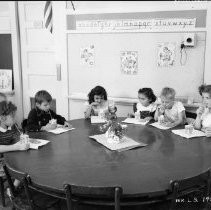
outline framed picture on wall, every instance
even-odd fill
[[[12,70],[6,69],[0,69],[0,92],[7,92],[12,91]]]

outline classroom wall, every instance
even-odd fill
[[[187,49],[187,61],[185,66],[181,66],[179,62],[180,52],[180,45],[184,32],[166,33],[122,33],[118,34],[112,33],[105,34],[101,33],[89,34],[78,33],[68,34],[68,61],[69,83],[69,102],[70,118],[73,119],[83,117],[84,103],[87,99],[87,94],[91,88],[99,84],[103,85],[107,90],[110,97],[116,101],[118,109],[118,116],[126,116],[128,112],[132,111],[132,103],[136,101],[138,89],[145,86],[152,87],[158,96],[163,86],[170,86],[176,89],[178,98],[187,99],[189,95],[197,101],[201,100],[197,90],[198,86],[203,83],[208,71],[205,67],[206,43],[206,30],[201,32],[196,30],[197,46],[193,49]],[[74,5],[78,10],[76,14],[72,23],[70,21],[69,29],[74,26],[74,20],[86,18],[91,19],[88,14],[92,14],[99,18],[101,14],[105,14],[104,17],[111,15],[111,13],[116,13],[127,12],[130,17],[130,13],[137,12],[149,12],[154,11],[159,14],[162,11],[170,12],[175,18],[175,13],[187,10],[186,14],[190,13],[193,9],[202,10],[207,9],[207,4],[186,2],[187,3],[169,2],[137,2],[136,7],[134,2],[120,2],[118,11],[116,2],[110,4],[91,3],[94,9],[91,9],[91,4],[85,9],[85,3],[79,2]],[[158,68],[156,65],[156,47],[158,42],[175,42],[177,47],[176,52],[176,59],[175,66],[170,68]],[[120,58],[119,54],[121,50],[138,51],[139,56],[138,60],[139,70],[138,75],[122,75],[120,72]],[[90,44],[94,44],[95,48],[95,66],[91,68],[80,65],[80,47],[84,47]],[[204,26],[195,26],[201,28],[206,28],[206,18]],[[80,86],[76,81],[80,81]],[[70,3],[68,8],[71,9]]]
[[[17,2],[11,1],[8,2],[4,1],[0,3],[0,32],[1,40],[4,40],[4,36],[6,38],[5,41],[1,42],[1,45],[3,45],[0,50],[1,54],[0,64],[0,68],[4,69],[8,68],[9,69],[13,69],[13,76],[14,80],[13,87],[13,91],[7,92],[6,94],[9,100],[16,104],[17,108],[18,107],[16,116],[17,122],[20,125],[23,118],[22,92],[22,88],[21,73],[19,48],[17,20],[17,13],[16,6],[15,6]],[[8,57],[4,58],[5,55],[8,55]],[[2,52],[3,48],[5,50]]]
[[[157,12],[161,11],[172,12],[184,10],[188,11],[193,10],[207,10],[207,15],[206,28],[202,31],[197,31],[197,36],[200,40],[198,44],[197,53],[195,51],[189,50],[188,54],[195,54],[191,59],[197,60],[197,54],[200,50],[200,56],[204,49],[205,60],[204,64],[202,58],[193,69],[199,70],[203,69],[204,73],[203,78],[198,79],[211,84],[211,72],[210,74],[211,61],[209,53],[211,50],[211,20],[211,3],[208,1],[176,1],[172,2],[162,1],[157,2],[151,1],[105,1],[107,2],[99,1],[91,1],[87,2],[83,1],[73,1],[75,7],[75,11],[73,10],[71,1],[63,1],[62,4],[67,4],[67,8],[64,12],[65,16],[70,15],[86,15],[90,14],[117,13],[151,12],[153,11]],[[73,74],[77,73],[75,68],[70,67],[75,61],[72,63],[72,58],[68,58],[67,60],[64,59],[62,64],[62,79],[65,95],[66,95],[64,100],[68,100],[69,104],[69,119],[73,119],[83,117],[84,103],[87,99],[88,90],[93,86],[85,79],[75,78]],[[109,86],[109,79],[107,78],[105,82],[106,87],[108,84],[108,94],[115,97],[114,98],[117,104],[119,116],[124,116],[127,112],[132,110],[132,103],[137,101],[135,89],[139,87],[138,85],[134,87],[133,91],[128,91],[131,90],[127,88],[125,94],[121,94]],[[10,3],[5,1],[6,2],[0,2],[0,18],[8,28],[8,22],[6,16],[11,16],[13,20],[12,27],[13,33],[17,33],[19,31],[14,26],[14,19],[17,18],[14,10],[9,12],[12,7],[8,4],[15,4],[14,2]],[[16,91],[13,97],[15,102],[18,104],[19,110],[22,109],[22,97],[19,90],[23,87],[20,78],[21,70],[18,66],[18,62],[17,59],[15,61],[15,85]],[[61,44],[61,57],[68,57],[68,49],[72,46],[74,50],[78,47],[78,43],[74,42],[69,43],[71,40],[69,31],[65,29],[66,18],[63,22],[62,30],[66,33],[63,40],[65,40]],[[84,68],[80,76],[88,79],[87,75],[89,71],[87,73]],[[123,88],[117,90],[119,91],[125,88],[126,82],[121,84]],[[153,86],[155,90],[157,94],[161,86],[161,85],[157,88]],[[178,91],[179,95],[184,91],[181,87]],[[19,119],[22,119],[23,114],[19,113]],[[138,72],[144,73],[145,68]],[[58,15],[64,10],[57,11]],[[63,43],[67,44],[66,48],[63,47]],[[67,77],[63,77],[67,71]],[[77,89],[77,87],[85,87],[81,89]],[[186,88],[186,95],[189,90]],[[17,48],[17,43],[13,47]],[[17,53],[13,58],[17,58]],[[178,34],[177,32],[176,36],[181,36]],[[28,40],[32,37],[28,36]],[[120,71],[118,67],[116,71]],[[17,42],[17,39],[12,42]],[[140,63],[143,63],[140,58]],[[177,69],[172,70],[177,72]],[[23,113],[27,116],[28,113]],[[119,81],[112,81],[117,83]],[[94,85],[98,83],[95,81]],[[146,60],[142,61],[146,63]],[[148,76],[145,73],[144,76]],[[70,82],[67,85],[66,82]],[[72,38],[74,39],[75,34]],[[150,62],[149,66],[152,65]],[[1,23],[0,26],[3,26]]]

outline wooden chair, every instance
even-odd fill
[[[75,185],[65,184],[64,187],[66,193],[68,210],[73,210],[76,205],[76,208],[78,204],[92,205],[97,206],[114,206],[116,210],[120,210],[120,198],[122,194],[122,188],[118,186],[106,187],[100,187],[86,186],[88,187],[83,186],[79,186]]]
[[[5,188],[4,184],[6,181],[6,177],[4,171],[1,170],[0,173],[0,190],[1,198],[2,206],[5,207]],[[0,167],[2,167],[3,158],[3,154],[0,154],[0,161],[1,161],[0,165],[1,165]]]
[[[184,199],[184,200],[187,205],[188,200],[190,197],[191,196],[196,199],[197,198],[193,196],[200,196],[198,197],[202,199],[202,198],[209,197],[210,193],[211,178],[210,174],[210,170],[207,171],[199,175],[189,178],[187,178],[180,180],[171,181],[170,184],[172,193],[170,196],[170,201],[171,201],[170,205],[170,209],[172,210],[176,208],[176,204],[179,200],[177,199]]]
[[[24,210],[33,210],[34,208],[32,198],[29,190],[27,178],[28,175],[27,174],[14,169],[13,169],[9,166],[4,165],[3,167],[9,186],[10,192],[11,194],[10,199],[12,203],[13,208],[11,209]],[[17,188],[16,190],[12,179],[12,178],[16,179],[20,181],[23,183],[24,191],[18,192]]]
[[[26,131],[27,123],[27,119],[24,119],[21,124],[22,129],[25,134]]]
[[[63,200],[66,206],[67,201],[66,200],[66,195],[64,189],[57,189],[47,186],[35,183],[35,181],[34,183],[29,175],[27,178],[29,184],[29,188],[33,193],[33,201],[35,206],[42,207],[45,209],[45,207],[44,206],[40,206],[42,203],[48,207],[49,208],[51,208],[53,205],[54,209],[56,207],[60,208],[57,206],[60,205],[60,201],[62,201]],[[40,204],[36,204],[36,200],[38,200]],[[49,203],[47,204],[46,205],[46,200]],[[43,200],[43,201],[39,201],[41,200]],[[44,197],[45,195],[45,199]]]
[[[0,174],[0,190],[1,198],[2,206],[5,207],[6,206],[5,203],[5,188],[4,184],[6,181],[7,180],[5,174]]]

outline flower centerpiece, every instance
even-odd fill
[[[106,135],[108,143],[118,143],[122,142],[124,136],[126,131],[127,125],[123,125],[118,122],[117,120],[117,116],[114,114],[110,114],[106,116],[107,120],[107,123],[99,127],[101,131],[106,131],[105,135]]]

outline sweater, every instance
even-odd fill
[[[51,119],[56,119],[58,124],[64,125],[64,124],[66,120],[65,118],[61,116],[56,114],[55,112],[50,109],[50,110],[46,112],[42,110],[41,110],[37,107],[33,109],[32,109],[29,114],[28,116],[26,129],[28,130],[26,131],[40,131],[41,127],[47,125]]]

